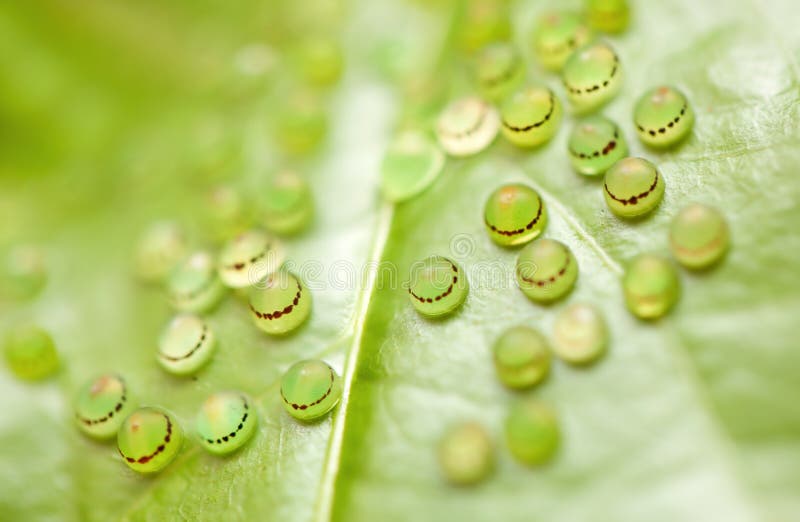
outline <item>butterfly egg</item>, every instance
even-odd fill
[[[279,235],[292,235],[300,232],[307,228],[313,219],[314,211],[314,201],[311,188],[305,179],[294,170],[283,170],[272,176],[265,187],[263,197],[261,201],[263,226],[268,230]]]
[[[625,30],[629,24],[630,12],[629,6],[627,0],[585,0],[587,16],[590,26],[600,31],[611,33],[619,33]]]
[[[314,420],[326,414],[335,407],[341,398],[342,390],[341,379],[329,365],[319,360],[305,360],[296,363],[288,369],[281,380],[280,393],[286,411],[294,418],[305,421]]]
[[[187,250],[187,242],[183,230],[177,223],[170,221],[162,221],[151,224],[145,231],[139,241],[136,254],[136,271],[141,279],[150,282],[158,282],[165,278],[186,254]]]
[[[507,2],[494,0],[467,0],[465,4],[463,18],[457,29],[458,42],[463,51],[472,52],[492,42],[508,40],[511,35],[510,11]]]
[[[729,227],[723,215],[715,208],[698,203],[694,203],[685,207],[673,218],[669,232],[669,242],[671,251],[676,260],[684,266],[691,269],[701,269],[709,267],[716,263],[724,256],[728,249],[730,240]]]
[[[595,110],[609,101],[619,92],[622,84],[622,68],[617,54],[609,44],[599,41],[587,45],[576,50],[569,58],[565,64],[562,74],[562,80],[567,93],[567,97],[576,113],[587,113]]]
[[[408,200],[421,193],[435,181],[442,171],[445,161],[444,152],[427,135],[420,131],[406,131],[399,134],[390,144],[383,158],[380,169],[381,177],[381,191],[386,199],[393,202],[400,202]]]
[[[634,109],[633,121],[639,137],[644,144],[656,148],[668,148],[685,139],[690,133],[694,123],[694,113],[685,95],[674,87],[666,86],[659,86],[645,93],[637,102]]]
[[[492,349],[494,365],[498,377],[503,384],[512,389],[524,389],[533,387],[544,379],[549,371],[551,357],[547,341],[537,330],[523,326],[517,326],[506,330],[495,342]]]
[[[534,301],[542,303],[552,302],[565,296],[572,290],[578,275],[578,267],[576,259],[569,248],[562,243],[549,239],[540,239],[524,247],[518,257],[516,267],[516,276],[519,287],[526,296]]]
[[[216,337],[208,325],[200,318],[191,314],[181,314],[172,319],[161,334],[158,344],[157,360],[167,372],[180,376],[192,374],[196,372],[209,361],[216,347]]]
[[[411,267],[408,288],[409,297],[413,306],[420,314],[430,317],[439,317],[451,313],[465,301],[469,288],[468,282],[462,268],[452,260],[442,256],[434,255],[416,263]]]
[[[221,455],[232,453],[241,447],[251,439],[257,428],[257,414],[251,400],[244,394],[234,391],[223,391],[211,395],[204,401],[196,418],[196,429],[202,446],[212,454]]]
[[[654,210],[662,200],[665,190],[665,183],[662,175],[652,163],[642,158],[628,157],[618,161],[606,172],[604,180],[604,190],[605,200],[610,210],[619,217],[630,218],[642,216]]]
[[[282,243],[276,238],[267,233],[260,230],[249,230],[230,240],[221,250],[217,262],[219,277],[226,286],[233,288],[243,288],[251,286],[278,270],[285,258],[285,253]]]
[[[225,288],[217,275],[216,263],[209,252],[196,252],[186,258],[173,269],[167,282],[167,292],[175,308],[179,310],[197,313],[207,312],[217,306],[224,294]]]
[[[2,259],[3,265],[0,269],[0,299],[7,297],[20,300],[29,299],[39,294],[46,284],[47,276],[44,253],[38,246],[27,244],[20,244],[10,248]]]
[[[440,468],[443,475],[447,481],[455,485],[463,486],[474,485],[484,480],[492,472],[495,462],[495,449],[489,433],[482,425],[476,422],[462,422],[449,428],[439,443],[437,455]]]
[[[24,380],[35,381],[49,377],[56,373],[60,364],[59,357],[52,338],[46,331],[35,325],[24,324],[13,327],[7,334],[4,347],[4,354],[7,367],[17,377]]]
[[[506,139],[515,145],[522,147],[536,147],[548,142],[556,133],[560,124],[562,112],[561,103],[550,89],[543,87],[527,87],[517,92],[502,103],[501,112],[502,132]]]
[[[344,66],[344,55],[341,43],[331,36],[320,34],[305,37],[292,49],[291,56],[296,67],[307,82],[313,85],[324,87],[336,84],[341,77]]]
[[[527,243],[539,236],[543,231],[547,222],[547,212],[541,196],[533,189],[526,185],[517,183],[500,186],[488,198],[484,208],[484,222],[491,239],[500,246],[515,246]]]
[[[75,416],[77,424],[81,431],[93,438],[102,439],[107,439],[115,436],[124,419],[136,408],[125,380],[121,376],[114,374],[105,374],[88,381],[79,392],[75,404]]]
[[[253,214],[250,202],[237,188],[229,185],[218,185],[208,192],[206,198],[206,211],[204,215],[208,229],[215,241],[225,241],[249,229],[253,223]]]
[[[275,131],[275,139],[284,151],[292,155],[300,156],[308,154],[318,148],[324,139],[328,129],[327,117],[323,109],[322,103],[318,96],[306,89],[300,89],[289,94],[279,108],[277,118],[277,127]]]
[[[604,354],[608,343],[608,331],[603,317],[598,309],[592,305],[576,303],[568,306],[561,311],[556,318],[553,333],[553,350],[561,359],[571,364],[580,365],[592,363]]]
[[[583,119],[575,124],[570,135],[568,143],[568,151],[573,168],[580,174],[588,176],[599,176],[603,174],[618,161],[627,156],[628,152],[627,142],[619,127],[612,121],[602,116],[591,116]]]
[[[657,319],[666,314],[675,305],[680,293],[680,283],[677,272],[674,266],[669,260],[654,254],[641,254],[632,260],[626,270],[622,282],[622,287],[628,309],[636,316],[643,319]]]
[[[143,407],[132,412],[123,422],[117,434],[118,451],[129,468],[140,473],[152,473],[160,471],[168,465],[179,452],[183,444],[184,434],[178,422],[174,415],[163,409],[155,407]]]
[[[480,98],[472,96],[467,96],[450,103],[440,114],[436,123],[436,131],[439,142],[443,149],[451,156],[460,157],[474,155],[486,149],[495,139],[500,128],[500,120],[497,110]]]
[[[525,74],[525,66],[522,57],[512,44],[503,42],[495,42],[482,48],[475,59],[474,74],[479,90],[484,97],[491,101],[500,101],[517,88],[524,78]]]
[[[544,68],[554,71],[560,71],[569,57],[575,49],[584,45],[592,38],[592,31],[577,13],[562,11],[549,11],[540,16],[532,32],[532,45],[536,58]]]
[[[249,305],[254,323],[261,330],[272,335],[281,335],[289,333],[297,329],[309,317],[311,310],[311,295],[309,289],[304,286],[298,276],[287,271],[279,270],[251,287],[249,294]]]
[[[550,407],[532,398],[527,397],[515,400],[505,421],[505,440],[511,455],[520,463],[530,466],[539,466],[551,460],[555,454],[560,444],[560,430],[554,413]]]

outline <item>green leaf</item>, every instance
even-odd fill
[[[208,318],[220,341],[220,351],[196,380],[170,377],[155,364],[155,340],[172,313],[160,291],[133,279],[132,256],[137,236],[152,219],[175,218],[189,228],[195,246],[205,246],[201,204],[208,187],[230,174],[256,198],[263,173],[281,162],[271,148],[268,122],[281,97],[261,94],[273,77],[245,78],[231,65],[248,44],[271,42],[263,21],[279,8],[257,2],[237,10],[192,2],[108,4],[89,3],[4,4],[0,9],[0,116],[5,131],[0,149],[0,245],[23,241],[42,244],[48,259],[48,285],[31,302],[0,303],[0,327],[31,319],[51,330],[65,365],[56,380],[29,385],[0,372],[0,448],[0,520],[306,520],[790,521],[800,512],[800,353],[797,349],[800,284],[797,271],[800,182],[800,41],[793,2],[730,1],[726,6],[685,0],[636,2],[630,31],[609,39],[621,56],[625,78],[622,94],[602,112],[622,125],[633,151],[656,162],[666,180],[666,198],[652,216],[633,224],[608,212],[598,182],[574,175],[565,152],[570,117],[551,144],[533,152],[516,150],[501,139],[477,158],[449,161],[438,181],[418,198],[393,208],[379,200],[377,171],[401,101],[370,65],[369,49],[396,43],[413,56],[431,58],[447,29],[450,7],[353,2],[346,25],[348,72],[327,100],[332,121],[328,142],[318,156],[295,165],[309,174],[317,200],[317,218],[309,233],[287,242],[290,259],[307,276],[314,300],[310,323],[286,339],[267,338],[251,325],[244,302],[232,295]],[[128,471],[113,445],[89,441],[73,426],[72,401],[79,386],[97,372],[122,372],[140,402],[173,410],[190,435],[198,406],[207,395],[221,389],[239,389],[255,396],[261,424],[252,442],[227,459],[208,455],[191,438],[173,464],[153,478]],[[553,464],[533,471],[512,461],[502,441],[502,422],[515,395],[502,388],[493,373],[489,346],[504,328],[524,322],[549,335],[554,317],[567,302],[590,301],[603,310],[612,334],[609,355],[586,370],[556,364],[548,380],[530,393],[552,405],[561,421],[563,444]],[[671,217],[689,200],[719,206],[730,222],[733,247],[721,265],[700,275],[681,271],[683,297],[669,316],[653,324],[635,320],[624,308],[619,281],[626,262],[641,251],[667,253],[666,232]],[[483,229],[481,210],[488,193],[506,181],[525,181],[541,191],[551,216],[545,235],[569,244],[581,267],[576,289],[565,302],[546,307],[531,304],[512,283],[515,251],[496,248]],[[646,151],[636,139],[630,117],[637,95],[656,83],[673,83],[686,92],[698,115],[692,138],[671,153]],[[491,479],[466,491],[446,486],[435,463],[435,445],[450,422],[472,418],[485,424],[496,439],[499,463]],[[298,424],[282,410],[277,379],[293,361],[322,356],[344,375],[345,396],[333,415],[316,424]],[[471,290],[464,308],[447,320],[427,321],[415,313],[401,285],[412,262],[435,253],[454,257],[469,274]],[[527,28],[545,3],[514,5],[515,38],[527,54]],[[564,94],[558,79],[534,68],[530,76]]]

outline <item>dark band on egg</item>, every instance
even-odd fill
[[[234,430],[227,434],[218,438],[214,439],[204,439],[210,444],[222,444],[223,442],[227,442],[231,439],[236,437],[236,434],[240,432],[244,427],[244,425],[247,420],[249,415],[248,411],[249,407],[247,400],[243,395],[242,397],[243,405],[245,412],[242,417],[238,425]]]
[[[97,418],[88,418],[76,413],[76,417],[78,421],[87,426],[90,426],[104,423],[113,418],[115,413],[119,413],[125,405],[123,404],[127,401],[125,381],[119,377],[114,377],[120,384],[122,388],[120,399],[110,411],[104,416]]]
[[[505,121],[505,119],[502,120],[502,125],[506,128],[514,132],[526,132],[539,127],[549,121],[555,111],[556,103],[552,91],[549,91],[549,100],[550,104],[549,109],[545,116],[540,120],[525,126],[514,126]]]
[[[459,139],[468,137],[478,131],[485,121],[490,111],[490,107],[485,102],[481,101],[481,108],[482,110],[475,123],[469,128],[462,131],[452,131],[446,128],[443,128],[441,124],[437,127],[440,134],[450,138],[454,138]]]
[[[237,262],[226,265],[223,266],[223,269],[228,270],[240,271],[246,267],[248,263],[250,264],[254,264],[261,260],[268,254],[271,249],[271,244],[267,243],[263,251],[256,255],[255,255],[244,261]]]
[[[280,310],[276,310],[272,312],[263,313],[255,309],[251,303],[250,305],[250,309],[259,319],[270,320],[278,319],[293,312],[295,307],[298,305],[302,295],[302,287],[299,280],[297,280],[297,291],[291,303]]]
[[[583,88],[574,87],[568,83],[566,79],[563,80],[563,84],[569,93],[575,95],[589,94],[598,91],[602,88],[608,87],[611,81],[616,75],[619,69],[619,60],[617,56],[610,47],[604,46],[613,54],[613,65],[608,78],[601,83],[596,84]]]
[[[335,382],[336,377],[333,369],[330,369],[330,384],[328,388],[322,396],[315,401],[310,403],[299,404],[288,401],[283,392],[283,389],[281,389],[280,393],[283,400],[286,404],[291,406],[295,410],[305,410],[312,407],[317,405],[324,401],[332,392]]]
[[[422,303],[432,303],[441,300],[451,294],[455,285],[458,281],[458,267],[454,264],[445,258],[441,258],[446,260],[450,265],[454,274],[452,281],[446,290],[433,298],[427,298],[419,296],[412,291],[410,287],[407,292],[415,299]]]
[[[575,151],[571,148],[568,149],[571,155],[577,158],[584,159],[590,159],[608,155],[611,152],[616,149],[619,138],[619,133],[618,129],[615,129],[613,137],[602,149],[594,151],[590,153],[584,153]]]
[[[546,44],[541,44],[537,46],[540,52],[551,55],[558,54],[571,51],[577,47],[578,43],[575,37],[571,37],[564,42],[550,45]]]
[[[566,248],[562,244],[562,248],[565,254],[565,261],[563,265],[556,274],[544,279],[536,279],[532,277],[527,277],[520,273],[519,267],[517,270],[519,277],[525,282],[538,287],[543,287],[547,285],[552,284],[565,275],[571,261],[571,257]]]
[[[517,72],[520,63],[520,59],[515,53],[512,58],[512,60],[507,69],[501,73],[491,78],[485,78],[481,80],[481,83],[490,88],[509,80]]]
[[[179,356],[173,356],[167,355],[162,352],[159,352],[159,356],[164,359],[173,362],[175,362],[189,358],[200,349],[203,345],[208,335],[208,329],[207,325],[203,322],[202,328],[201,335],[199,339],[192,348],[191,350],[184,354]]]
[[[672,119],[664,126],[660,127],[657,129],[652,129],[646,128],[637,122],[636,124],[637,128],[640,132],[648,134],[652,137],[654,137],[658,134],[666,134],[667,131],[677,125],[684,116],[688,108],[688,103],[685,101],[678,115]]]
[[[145,464],[154,458],[165,450],[166,445],[170,442],[172,434],[172,423],[169,417],[166,414],[160,413],[166,419],[166,434],[164,438],[163,443],[158,446],[154,452],[137,458],[127,456],[118,448],[120,454],[127,462],[132,463]]]
[[[512,230],[503,230],[498,228],[485,219],[485,224],[489,227],[492,232],[509,237],[518,235],[530,230],[537,224],[541,217],[543,212],[543,203],[540,196],[537,193],[538,209],[534,218],[524,227]]]
[[[610,191],[606,183],[604,183],[604,187],[605,191],[613,200],[618,202],[625,206],[638,204],[640,200],[646,197],[656,189],[659,178],[658,171],[655,171],[655,176],[652,183],[648,189],[636,195],[631,196],[627,198],[619,198]]]

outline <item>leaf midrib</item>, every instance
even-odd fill
[[[394,214],[394,206],[385,202],[379,212],[373,243],[367,263],[369,269],[354,312],[353,333],[352,343],[347,355],[343,372],[343,388],[342,399],[336,412],[330,436],[319,487],[319,492],[314,511],[314,520],[321,522],[330,520],[335,494],[335,483],[341,461],[344,431],[346,426],[349,401],[361,350],[364,328],[370,303],[374,294],[380,262],[383,256]]]

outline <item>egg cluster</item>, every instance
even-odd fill
[[[530,32],[530,50],[537,63],[530,63],[511,37],[513,24],[504,9],[475,0],[467,3],[467,15],[460,29],[465,62],[471,63],[472,91],[443,102],[436,117],[414,119],[414,125],[404,125],[398,140],[412,131],[418,142],[412,152],[399,160],[395,144],[388,151],[381,171],[384,195],[395,203],[411,199],[433,184],[443,171],[444,155],[449,163],[496,148],[511,149],[513,158],[549,145],[567,118],[571,125],[565,154],[575,172],[591,183],[595,180],[607,208],[623,227],[654,214],[665,196],[668,181],[655,160],[632,155],[625,133],[636,134],[645,151],[657,154],[690,139],[696,116],[684,90],[668,85],[656,86],[643,93],[630,112],[629,125],[622,125],[601,113],[613,102],[625,84],[626,69],[632,67],[615,48],[612,35],[625,31],[630,20],[628,3],[623,0],[586,1],[584,13],[556,10],[541,13]],[[500,185],[485,201],[482,220],[491,241],[503,249],[519,249],[514,270],[518,289],[535,304],[547,305],[566,298],[577,284],[580,266],[565,238],[547,237],[548,197],[525,181]],[[525,325],[513,325],[498,337],[490,349],[497,376],[502,385],[515,390],[533,388],[548,376],[552,353],[570,365],[586,365],[597,360],[607,349],[610,334],[598,305],[573,302],[557,314],[551,336]],[[434,253],[411,266],[407,290],[412,307],[425,318],[439,319],[468,304],[469,283],[465,269],[454,260]],[[662,255],[645,252],[631,260],[620,280],[625,305],[638,319],[655,320],[669,312],[680,296],[680,277],[673,263]],[[728,247],[728,229],[724,218],[716,209],[694,202],[676,214],[668,233],[671,255],[685,268],[704,269],[719,261]],[[511,407],[505,426],[505,440],[512,456],[525,464],[541,465],[555,454],[560,434],[554,409],[527,397]],[[439,462],[446,477],[457,485],[477,482],[492,469],[493,453],[490,436],[486,429],[468,420],[446,432],[439,449]],[[471,6],[485,15],[480,20],[469,17]],[[501,134],[507,143],[494,145]]]

